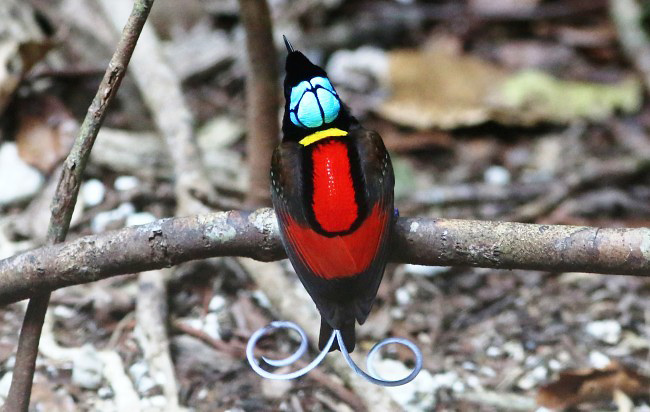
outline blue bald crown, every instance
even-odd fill
[[[318,128],[327,123],[331,123],[338,117],[341,106],[339,98],[331,83],[328,78],[321,76],[317,76],[307,80],[303,80],[295,86],[291,88],[289,99],[289,114],[291,122],[295,125],[304,128]]]

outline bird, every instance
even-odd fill
[[[281,238],[289,259],[303,285],[315,304],[321,316],[319,349],[323,350],[334,330],[339,330],[346,350],[352,352],[356,344],[355,323],[363,324],[369,315],[386,266],[389,242],[396,217],[394,206],[394,175],[390,157],[379,134],[363,127],[341,100],[325,71],[313,63],[284,37],[287,52],[283,92],[285,101],[282,123],[282,141],[273,152],[270,173],[272,202],[277,218]],[[336,339],[329,351],[340,349]]]

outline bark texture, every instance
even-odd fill
[[[263,261],[271,261],[286,258],[279,236],[275,213],[270,209],[260,209],[252,213],[234,211],[159,220],[152,223],[80,238],[70,242],[42,247],[0,261],[0,304],[7,304],[50,290],[118,275],[162,268],[197,259],[220,256],[241,256]],[[393,234],[390,261],[425,265],[466,266],[505,269],[526,269],[552,271],[575,271],[595,273],[646,276],[650,275],[650,228],[613,229],[589,227],[423,218],[399,218]]]

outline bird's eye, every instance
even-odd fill
[[[316,128],[333,121],[337,118],[341,105],[339,98],[329,80],[324,77],[314,77],[309,82],[303,81],[293,87],[290,94],[289,111],[289,115],[291,122],[300,127],[311,128]]]

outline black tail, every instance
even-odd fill
[[[355,323],[353,322],[344,325],[341,330],[343,341],[348,351],[349,352],[353,352],[356,343],[355,330]],[[332,327],[323,319],[321,319],[321,324],[319,340],[319,350],[323,349],[327,343],[333,331]],[[330,351],[340,350],[336,337]]]

